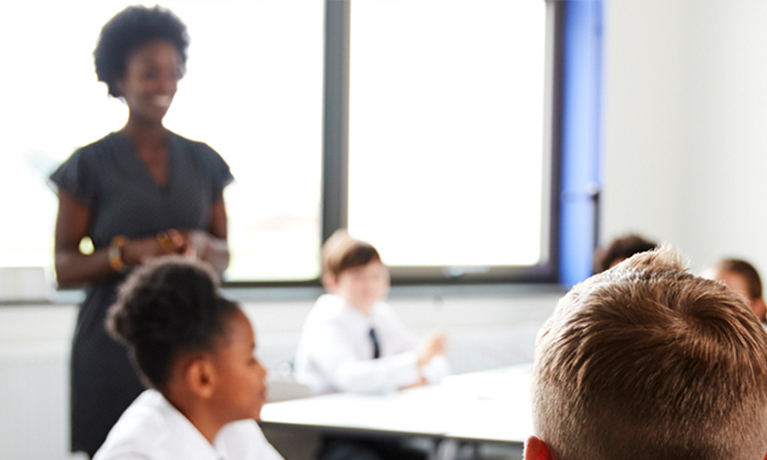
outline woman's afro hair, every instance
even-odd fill
[[[158,6],[150,8],[142,6],[129,6],[110,19],[102,28],[97,45],[93,53],[98,80],[107,84],[109,94],[115,97],[121,96],[116,86],[117,81],[125,75],[127,58],[134,49],[148,42],[156,40],[167,40],[174,45],[179,54],[181,63],[181,74],[183,75],[187,58],[186,51],[189,43],[189,39],[186,27],[176,15],[169,10]]]

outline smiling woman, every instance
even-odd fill
[[[90,284],[86,298],[80,310],[72,351],[72,449],[93,455],[118,417],[143,388],[131,367],[124,348],[107,335],[103,326],[106,309],[114,302],[116,289],[127,271],[166,254],[184,254],[208,262],[220,276],[228,265],[227,227],[223,189],[232,179],[228,166],[216,152],[205,144],[189,140],[166,129],[162,123],[177,90],[177,83],[183,74],[188,40],[184,24],[170,11],[162,8],[128,7],[112,18],[103,28],[94,55],[97,76],[108,85],[109,94],[124,101],[130,111],[124,128],[78,150],[51,175],[59,200],[55,242],[55,266],[59,284]],[[88,255],[79,251],[80,242],[86,236],[93,241],[94,251]]]

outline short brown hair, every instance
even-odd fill
[[[763,290],[761,280],[757,270],[749,263],[744,260],[738,259],[723,259],[715,265],[715,268],[720,271],[734,273],[740,275],[745,281],[747,285],[747,294],[750,300],[761,299]]]
[[[322,248],[322,271],[323,275],[329,275],[337,276],[347,269],[368,264],[372,261],[382,262],[380,256],[377,250],[369,243],[351,237],[345,229],[339,229],[326,241]]]
[[[657,243],[648,240],[636,234],[628,234],[612,240],[608,246],[597,249],[594,258],[594,273],[600,273],[610,268],[614,263],[630,257],[637,253],[649,251],[658,247]]]
[[[763,459],[767,450],[767,334],[740,295],[735,294],[720,283],[692,276],[677,254],[666,247],[634,256],[631,260],[575,286],[561,301],[538,335],[532,382],[532,402],[535,433],[560,460],[671,459],[711,459],[746,460]]]

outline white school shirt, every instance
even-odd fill
[[[444,356],[437,356],[419,372],[414,338],[387,303],[379,302],[372,306],[368,317],[340,296],[325,293],[317,301],[307,318],[302,331],[295,360],[296,380],[309,386],[313,394],[323,394],[337,392],[380,393],[391,391],[419,382],[422,372],[428,383],[437,383],[449,373],[449,364]],[[373,345],[370,335],[370,328],[375,329],[381,356],[373,360]]]
[[[274,460],[284,460],[280,455],[268,442],[254,420],[242,420],[227,424],[219,431],[212,446],[188,419],[164,398],[162,394],[154,390],[146,390],[129,406],[109,433],[106,440],[96,453],[94,460]]]

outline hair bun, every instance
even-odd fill
[[[111,307],[108,322],[109,328],[119,340],[127,343],[181,341],[199,332],[200,326],[211,320],[215,313],[217,294],[216,276],[206,264],[191,261],[178,256],[169,256],[156,259],[133,272],[120,287],[115,304]]]

